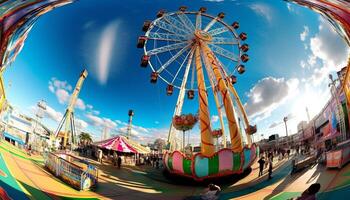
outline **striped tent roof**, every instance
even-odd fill
[[[128,140],[126,137],[122,136],[116,136],[106,140],[95,142],[94,145],[98,146],[98,147],[112,150],[127,153],[142,153],[140,154],[150,153],[150,151],[146,148],[135,142]]]

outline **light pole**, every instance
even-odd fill
[[[286,135],[287,142],[287,146],[289,146],[288,133],[287,125],[288,117],[284,117],[283,120],[285,125]]]
[[[134,115],[134,111],[133,110],[129,110],[128,113],[129,119],[128,123],[127,136],[128,140],[131,135],[132,123],[132,119]]]

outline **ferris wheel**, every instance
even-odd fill
[[[207,100],[202,98],[208,95],[207,90],[211,89],[213,93],[218,111],[222,130],[224,130],[223,113],[234,113],[231,99],[227,102],[226,93],[230,93],[235,102],[244,116],[247,131],[252,134],[254,127],[250,126],[244,110],[236,91],[233,86],[237,81],[236,73],[241,74],[245,73],[245,67],[243,64],[249,60],[249,56],[245,53],[249,50],[249,46],[244,42],[247,38],[247,33],[236,33],[239,26],[239,22],[234,22],[230,25],[223,21],[225,14],[221,12],[215,17],[206,13],[206,8],[202,7],[197,11],[187,11],[186,6],[181,6],[178,11],[166,13],[165,10],[159,10],[154,21],[145,21],[142,28],[145,34],[139,37],[137,45],[138,48],[143,48],[144,52],[141,59],[141,66],[144,67],[150,66],[152,70],[150,77],[150,82],[155,84],[159,78],[166,83],[166,95],[172,95],[175,87],[180,90],[175,109],[174,115],[180,115],[186,92],[188,100],[194,99],[197,91],[200,101],[200,107],[199,112],[209,109]],[[171,145],[174,140],[175,142],[173,126],[170,126],[168,141]],[[203,111],[202,115],[204,119],[208,119],[208,112]],[[235,126],[232,118],[231,127]],[[234,114],[227,117],[235,118]]]

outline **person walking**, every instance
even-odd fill
[[[259,162],[259,177],[263,175],[264,164],[265,164],[264,156],[263,156],[259,159],[258,164]]]
[[[113,166],[116,166],[117,164],[117,157],[118,157],[116,152],[114,150],[113,155]]]
[[[268,179],[271,179],[272,177],[272,173],[273,165],[271,157],[270,156],[268,163],[269,161],[268,175]]]
[[[117,161],[118,169],[122,168],[121,167],[121,163],[122,161],[121,156],[118,156]]]
[[[99,150],[98,153],[98,159],[101,164],[103,164],[102,157],[103,157],[103,153],[102,150]]]

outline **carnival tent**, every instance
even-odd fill
[[[103,148],[120,152],[126,153],[145,154],[150,153],[150,151],[148,148],[144,147],[136,142],[126,138],[127,137],[121,136],[117,136],[101,141],[99,141],[92,144],[100,148]]]

